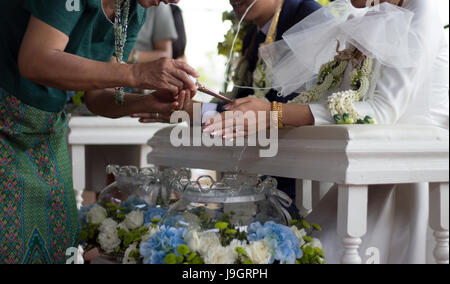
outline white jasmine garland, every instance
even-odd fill
[[[98,239],[100,245],[103,250],[107,253],[111,253],[120,245],[121,241],[119,237],[118,236],[117,228],[115,227],[111,227],[111,226],[106,228],[99,234]]]
[[[91,223],[95,225],[101,224],[107,217],[107,213],[106,209],[98,205],[94,205],[89,211],[86,216],[89,223]]]
[[[126,264],[137,264],[137,262],[135,258],[133,257],[130,258],[130,253],[137,250],[137,248],[135,244],[131,244],[126,250],[124,254],[123,262],[121,263]]]
[[[144,212],[142,211],[136,210],[126,215],[125,220],[124,222],[128,229],[133,230],[143,226],[144,222]]]
[[[266,241],[264,240],[259,240],[261,241],[251,242],[246,248],[246,252],[253,264],[269,264],[272,254],[268,245]]]

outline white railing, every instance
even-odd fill
[[[382,184],[401,184],[425,182],[430,183],[430,226],[434,230],[437,244],[434,254],[437,263],[449,263],[449,131],[435,128],[416,126],[378,126],[357,125],[353,126],[338,126],[308,127],[282,130],[279,135],[279,154],[273,158],[259,158],[259,147],[250,147],[245,151],[239,166],[244,172],[292,178],[298,179],[297,188],[298,202],[303,212],[307,214],[326,192],[331,182],[339,185],[338,221],[338,233],[342,239],[344,250],[342,263],[358,264],[362,262],[358,249],[367,230],[367,200],[369,185]],[[149,163],[165,166],[197,168],[213,170],[221,172],[231,171],[236,168],[236,153],[242,149],[230,147],[173,147],[170,142],[171,127],[158,131],[148,143],[152,150],[148,157]],[[315,189],[311,194],[310,187]]]

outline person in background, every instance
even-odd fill
[[[173,59],[181,60],[186,62],[187,60],[185,54],[186,47],[187,43],[187,38],[184,21],[183,17],[182,12],[178,5],[171,5],[172,12],[176,29],[178,34],[178,38],[172,42]]]
[[[178,35],[170,5],[161,4],[161,5],[148,8],[146,22],[140,31],[136,42],[132,56],[132,63],[138,63],[151,62],[165,57],[168,58],[173,58],[173,41],[177,40]]]

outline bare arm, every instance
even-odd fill
[[[288,104],[283,104],[283,124],[294,127],[306,126],[315,125],[315,120],[310,108],[308,105]]]
[[[138,63],[151,62],[157,60],[161,58],[173,58],[172,41],[170,40],[164,40],[162,41],[158,41],[153,44],[154,46],[154,50],[150,51],[134,51],[138,53]]]
[[[23,39],[19,53],[18,60],[19,70],[24,77],[39,84],[60,89],[73,90],[95,90],[122,86],[169,91],[169,92],[176,93],[184,89],[196,90],[192,82],[188,77],[188,74],[198,78],[198,73],[186,64],[165,59],[146,64],[139,64],[131,65],[100,62],[87,59],[64,52],[70,39],[63,33],[31,15],[28,27]]]
[[[89,110],[95,114],[106,117],[113,118],[118,118],[136,113],[144,112],[159,113],[170,113],[170,111],[178,108],[180,103],[167,100],[157,92],[149,95],[131,94],[126,94],[125,100],[123,105],[116,105],[114,95],[115,93],[113,89],[107,89],[105,90],[88,91],[85,96],[85,103]]]

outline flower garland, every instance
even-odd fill
[[[361,101],[369,91],[370,87],[370,82],[373,71],[373,59],[366,56],[362,56],[361,63],[355,63],[354,55],[357,50],[353,48],[342,51],[338,51],[338,55],[331,61],[322,65],[319,74],[317,84],[307,91],[300,93],[301,94],[289,102],[297,104],[307,104],[319,101],[326,92],[340,85],[350,62],[357,67],[350,73],[351,81],[351,89],[345,91],[333,93],[327,100],[328,108],[336,123],[339,124],[375,124],[375,120],[371,116],[359,114],[352,103]]]
[[[127,38],[128,20],[130,9],[131,4],[131,0],[125,0],[124,6],[122,12],[121,0],[115,0],[114,4],[115,16],[114,26],[115,44],[115,53],[118,63],[121,64],[123,63],[124,49]],[[125,92],[123,87],[119,87],[115,89],[115,100],[116,104],[121,105],[125,102]]]

